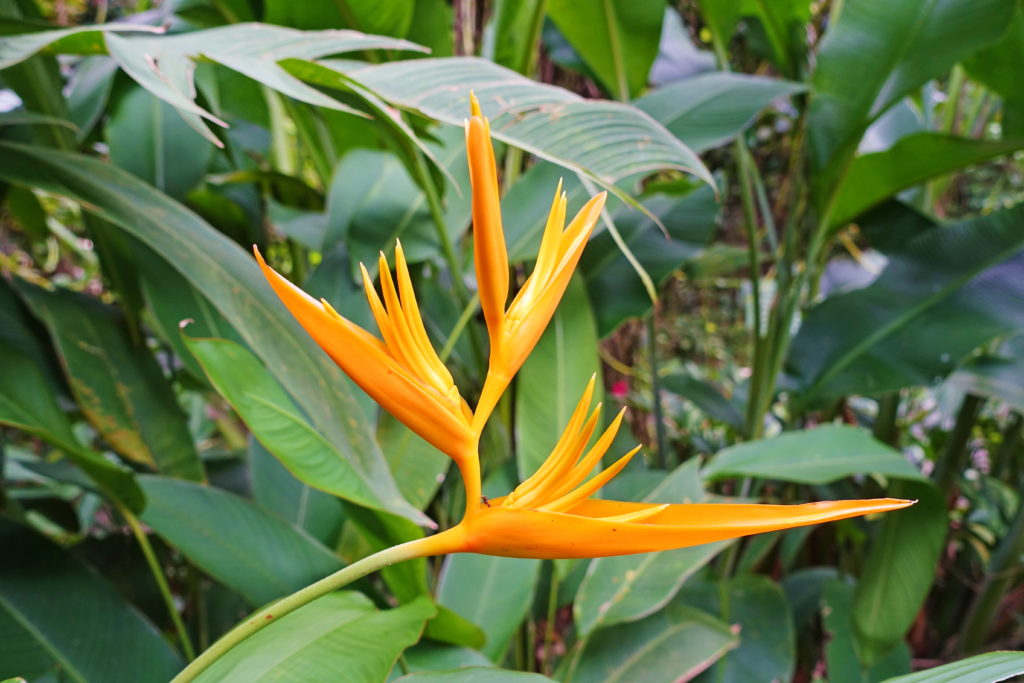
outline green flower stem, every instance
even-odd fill
[[[360,578],[380,569],[405,560],[437,554],[439,536],[429,536],[383,550],[360,560],[276,602],[252,615],[218,640],[175,677],[171,683],[187,683],[195,679],[234,647],[256,632],[295,610]]]
[[[178,611],[162,568],[149,541],[148,536],[137,518],[126,507],[118,505],[119,511],[127,522],[140,547],[151,572],[161,594],[180,641],[183,655],[190,661],[195,659],[195,652],[184,624]]]

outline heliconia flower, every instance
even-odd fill
[[[451,374],[438,357],[427,336],[419,311],[401,244],[395,250],[397,284],[392,278],[384,254],[380,256],[380,274],[383,302],[376,292],[365,268],[362,272],[367,299],[383,338],[379,339],[340,315],[324,300],[315,300],[267,265],[258,250],[254,248],[255,255],[265,276],[283,303],[327,354],[365,391],[385,409],[434,446],[454,459],[461,466],[476,467],[476,436],[471,429],[472,412],[454,384]]]
[[[505,497],[484,501],[470,510],[457,526],[419,542],[421,554],[464,552],[503,556],[544,559],[600,557],[667,550],[898,509],[911,505],[912,501],[893,499],[848,500],[789,505],[749,504],[697,504],[639,503],[592,499],[592,495],[623,469],[640,447],[634,449],[588,480],[612,442],[622,421],[622,411],[584,455],[584,451],[597,425],[600,404],[588,418],[586,414],[595,387],[592,379],[552,452],[537,472]]]
[[[475,261],[479,295],[490,342],[490,353],[488,373],[474,416],[474,428],[481,428],[510,381],[532,350],[550,321],[563,295],[605,202],[606,193],[602,192],[588,201],[566,228],[565,221],[567,199],[559,182],[546,224],[533,272],[506,309],[509,290],[509,269],[500,209],[496,165],[488,120],[482,114],[476,97],[470,94],[471,116],[464,126],[472,189],[472,212]]]

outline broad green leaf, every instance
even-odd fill
[[[599,631],[588,640],[579,658],[571,680],[582,682],[625,683],[640,681],[647,683],[672,683],[689,681],[737,645],[737,638],[729,629],[728,625],[706,613],[681,604],[675,601],[659,612],[640,621],[616,626]]]
[[[327,595],[308,604],[254,634],[226,653],[196,679],[201,683],[221,683],[292,682],[339,680],[341,674],[347,683],[377,683],[384,681],[401,652],[419,639],[425,622],[434,612],[434,608],[426,597],[398,608],[377,611],[368,597],[360,593],[345,591]]]
[[[739,645],[721,659],[699,680],[720,683],[745,683],[749,681],[784,681],[792,679],[796,653],[795,635],[785,595],[777,584],[765,576],[747,575],[729,580],[724,586],[705,582],[691,582],[685,586],[676,600],[706,611],[739,631]]]
[[[18,671],[11,668],[27,661],[37,664],[47,659],[60,670],[62,679],[79,683],[129,680],[141,683],[162,683],[170,679],[184,664],[156,628],[109,583],[73,557],[70,553],[26,528],[7,520],[0,519],[0,547],[17,550],[17,561],[0,562],[0,630],[4,635],[4,656],[0,658],[0,678],[43,672]]]
[[[733,397],[727,397],[720,388],[711,383],[688,374],[671,374],[661,378],[662,387],[667,391],[671,392],[691,402],[708,416],[729,425],[738,430],[742,430],[744,423],[742,408]]]
[[[6,69],[27,59],[48,47],[48,52],[71,54],[101,54],[105,52],[103,40],[106,34],[113,32],[132,32],[163,33],[164,28],[138,24],[111,23],[102,25],[73,27],[46,31],[34,31],[17,35],[5,35],[0,45],[0,70]]]
[[[712,188],[705,186],[682,196],[659,194],[643,200],[642,205],[662,222],[668,233],[668,238],[649,217],[627,208],[617,212],[614,217],[615,224],[624,241],[656,284],[660,285],[685,263],[700,255],[717,226],[721,210]],[[626,318],[643,315],[651,308],[652,302],[634,269],[607,231],[602,231],[591,240],[582,256],[580,267],[584,275],[591,300],[602,303],[595,310],[599,337],[607,336]]]
[[[234,494],[218,489],[183,481],[148,475],[138,478],[147,497],[147,506],[140,518],[169,543],[177,548],[199,567],[221,582],[241,593],[251,605],[258,606],[293,592],[342,568],[342,562],[326,548],[302,530]]]
[[[179,200],[202,180],[214,149],[210,143],[189,127],[170,105],[155,97],[139,86],[135,86],[120,96],[105,127],[105,136],[112,162],[148,182],[158,189]]]
[[[728,45],[733,35],[737,22],[744,18],[752,18],[760,24],[760,33],[747,28],[745,35],[753,48],[758,48],[757,37],[762,34],[768,45],[762,52],[774,62],[783,73],[793,77],[797,76],[802,68],[806,49],[806,24],[811,19],[810,2],[806,0],[775,0],[771,2],[762,2],[758,0],[700,0],[701,12],[713,34],[717,36],[723,45]]]
[[[666,605],[680,589],[684,582],[730,543],[726,541],[662,552],[599,558],[592,561],[575,598],[573,607],[575,622],[582,638],[597,629],[623,622],[631,622],[649,615]],[[697,459],[691,459],[664,478],[644,500],[656,503],[677,503],[698,502],[704,499]]]
[[[108,495],[138,513],[144,507],[144,497],[135,480],[132,471],[81,445],[73,433],[69,420],[56,401],[52,388],[39,368],[32,360],[0,340],[0,357],[3,361],[4,370],[0,375],[0,424],[6,424],[39,436],[64,452],[67,457],[85,472]]]
[[[881,660],[904,637],[917,615],[932,585],[948,525],[948,517],[943,495],[929,483],[905,481],[896,485],[891,495],[918,500],[914,506],[897,512],[887,513],[867,552],[864,569],[855,591],[853,617],[861,660],[865,665],[870,666]]]
[[[806,85],[783,80],[726,72],[712,72],[698,75],[657,89],[636,100],[634,105],[649,114],[697,153],[725,144],[752,124],[759,113],[776,99],[805,91]]]
[[[867,668],[858,660],[852,620],[852,609],[854,586],[834,578],[824,585],[821,604],[823,625],[828,637],[825,648],[825,655],[830,683],[871,683],[910,671],[910,651],[905,643],[900,643],[882,660]]]
[[[472,666],[446,671],[429,671],[413,673],[395,679],[395,683],[541,683],[550,682],[554,680],[539,674]]]
[[[857,474],[876,474],[905,479],[919,479],[923,476],[900,452],[874,439],[867,430],[845,425],[825,425],[810,430],[787,432],[775,437],[743,443],[721,450],[710,459],[703,473],[708,481],[731,477],[754,477],[809,484],[824,484]]]
[[[1024,675],[1024,652],[994,651],[918,672],[888,679],[885,683],[994,683],[1007,680],[1015,676]]]
[[[597,351],[598,340],[591,305],[581,279],[575,276],[570,282],[562,301],[543,335],[519,372],[515,396],[516,406],[516,436],[518,473],[521,480],[525,480],[539,468],[553,448],[566,426],[591,377],[598,376],[591,408],[602,399],[603,392],[600,380],[601,366]],[[606,423],[612,416],[606,413],[603,417]]]
[[[827,190],[841,175],[868,125],[894,103],[930,79],[941,75],[954,64],[1001,36],[1011,19],[1016,0],[950,0],[946,2],[903,2],[894,4],[886,0],[862,0],[846,3],[830,23],[819,46],[814,73],[808,125],[811,170],[820,187]]]
[[[482,651],[493,661],[500,663],[514,634],[529,610],[540,566],[540,560],[500,557],[464,553],[447,556],[440,575],[436,592],[438,604],[449,608],[482,628],[488,637]]]
[[[946,173],[1012,152],[1024,146],[1024,137],[994,141],[961,138],[930,132],[925,132],[904,137],[887,150],[856,157],[837,190],[832,226],[838,228],[853,220],[866,210],[902,190]]]
[[[392,472],[401,473],[397,480],[400,492],[413,506],[419,509],[426,508],[445,479],[451,467],[451,460],[391,415],[385,413],[380,416],[377,437]]]
[[[1024,413],[1024,358],[1004,358],[989,356],[980,356],[971,359],[955,371],[945,384],[963,392],[989,397],[1003,402],[1020,412]]]
[[[473,667],[489,668],[493,666],[490,660],[477,650],[466,647],[459,647],[431,642],[425,639],[405,651],[403,655],[406,671],[410,673],[443,671]],[[392,680],[401,676],[398,672],[392,671]]]
[[[884,271],[870,286],[830,297],[812,308],[805,317],[790,351],[786,369],[796,379],[804,401],[855,393],[878,394],[905,387],[932,383],[952,371],[961,359],[983,343],[1002,333],[1024,327],[1024,309],[1018,304],[1024,297],[1024,231],[1019,229],[1024,216],[1024,205],[923,232],[892,257]]]
[[[572,0],[550,0],[547,4],[548,15],[584,61],[615,99],[625,101],[636,95],[645,88],[649,71],[657,54],[665,6],[661,0],[602,0],[598,2],[576,2]]]
[[[296,527],[303,529],[327,547],[334,547],[339,537],[344,518],[342,505],[337,498],[305,484],[296,478],[268,451],[256,439],[251,438],[248,451],[249,475],[253,499],[263,507],[275,513]]]
[[[322,60],[318,63],[337,69],[396,106],[410,109],[449,124],[461,127],[468,111],[468,92],[472,89],[479,99],[483,113],[491,118],[492,137],[594,180],[621,198],[627,195],[613,183],[636,174],[671,168],[693,174],[710,184],[714,184],[712,176],[692,151],[644,112],[622,103],[583,99],[575,93],[531,80],[486,60],[469,57],[412,60],[375,65]]]
[[[295,477],[310,486],[368,507],[386,509],[363,474],[315,430],[278,382],[255,356],[242,346],[229,340],[192,338],[185,334],[186,345],[202,366],[212,384],[237,412],[260,443],[284,464]]]
[[[480,649],[486,644],[486,635],[482,629],[450,609],[442,605],[437,605],[437,615],[428,622],[423,635],[435,641],[463,647]]]
[[[1018,76],[1020,61],[1020,55],[1024,53],[1024,8],[1018,3],[1008,30],[999,41],[990,44],[976,52],[964,61],[963,65],[972,78],[1001,95],[1003,102],[1003,112],[1002,127],[1004,134],[1010,136],[1024,136],[1024,93],[1020,87]]]
[[[538,46],[537,41],[545,17],[546,3],[542,0],[496,0],[491,20],[484,32],[482,54],[500,65],[527,76],[532,76],[531,67],[536,64]]]
[[[813,616],[820,613],[823,592],[825,585],[839,577],[839,572],[835,567],[827,566],[814,566],[800,568],[788,575],[780,582],[791,610],[795,631],[799,636],[809,625]]]
[[[78,62],[67,84],[67,98],[70,120],[77,126],[76,139],[80,143],[86,139],[105,112],[117,72],[117,63],[108,57],[87,57]]]
[[[445,0],[415,0],[411,24],[408,32],[404,37],[413,42],[426,47],[430,50],[430,54],[435,57],[446,57],[454,54],[454,8]]]
[[[0,143],[5,162],[0,168],[0,178],[71,197],[82,202],[160,254],[211,301],[289,391],[319,433],[370,481],[378,497],[394,512],[426,524],[426,519],[401,498],[393,479],[339,368],[322,352],[276,298],[250,256],[187,209],[126,172],[88,157],[10,143]]]
[[[415,0],[346,0],[340,3],[297,3],[286,0],[267,0],[264,4],[264,20],[269,23],[279,24],[302,29],[347,28],[367,33],[398,37],[406,37],[413,16]]]
[[[18,288],[28,304],[47,327],[61,358],[73,393],[88,420],[114,449],[132,461],[152,467],[167,475],[199,480],[205,477],[183,413],[157,362],[148,349],[132,341],[118,311],[89,296],[62,289],[49,291],[22,283]]]

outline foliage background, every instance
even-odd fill
[[[605,491],[618,499],[799,501],[889,495],[919,499],[916,507],[878,520],[856,520],[651,555],[555,563],[464,555],[394,566],[268,627],[201,680],[334,680],[543,680],[878,681],[958,660],[952,679],[986,681],[1024,672],[1024,654],[965,656],[1020,647],[1024,508],[1019,504],[1024,417],[1024,233],[1019,152],[1024,143],[1024,8],[1018,0],[782,2],[715,1],[419,0],[288,2],[280,0],[66,1],[0,0],[0,358],[3,560],[0,564],[0,676],[42,681],[164,681],[247,613],[377,549],[421,535],[427,517],[445,528],[461,516],[462,492],[445,459],[368,401],[316,348],[267,289],[246,250],[255,243],[290,277],[361,325],[372,325],[353,268],[403,239],[430,331],[466,395],[478,392],[486,351],[471,278],[468,187],[461,123],[474,87],[500,141],[504,217],[516,282],[527,274],[554,185],[564,177],[571,211],[602,186],[615,196],[556,317],[485,436],[485,495],[504,493],[543,460],[591,373],[602,376],[607,407],[630,406],[630,428],[612,454],[642,441],[646,453]]]

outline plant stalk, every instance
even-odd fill
[[[936,466],[935,475],[936,486],[949,497],[959,474],[965,468],[968,451],[967,446],[974,425],[985,399],[973,394],[967,394],[964,398],[959,411],[945,451]]]

